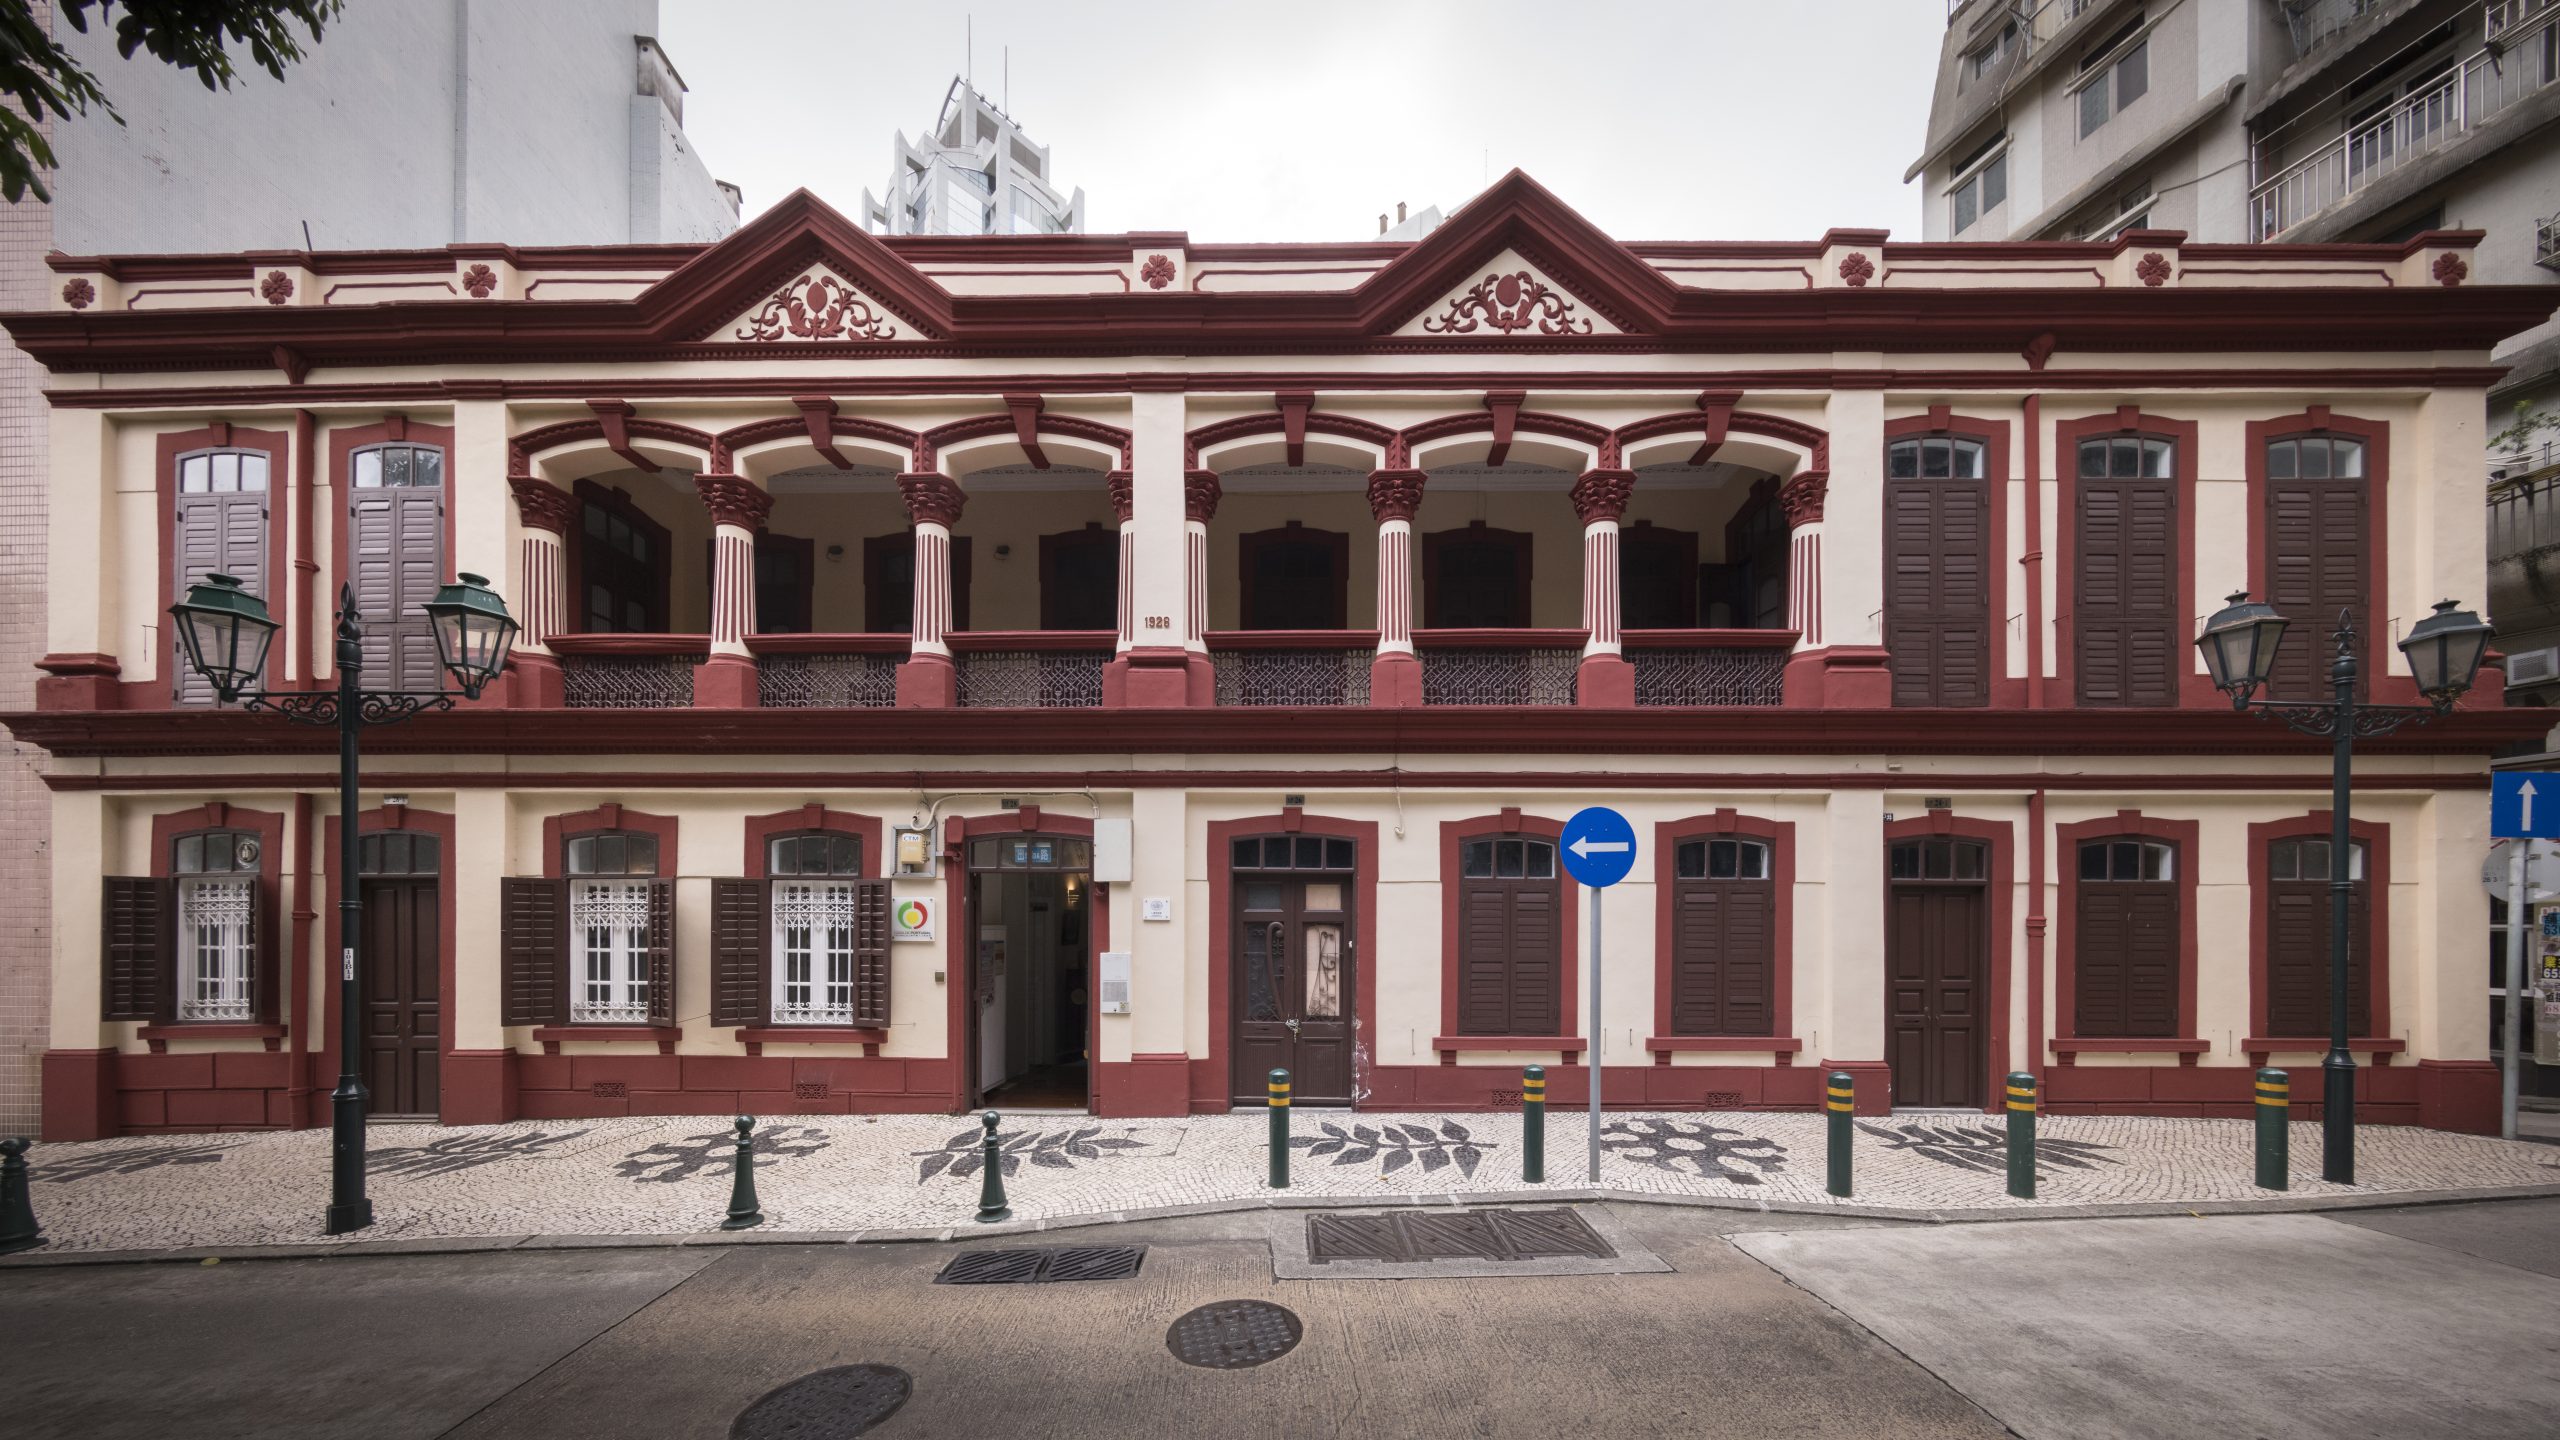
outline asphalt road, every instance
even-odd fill
[[[1302,1218],[1239,1214],[1075,1233],[1075,1243],[1146,1243],[1145,1269],[1132,1280],[1038,1286],[938,1287],[928,1283],[953,1251],[939,1246],[660,1247],[0,1270],[0,1401],[11,1436],[718,1437],[762,1393],[816,1369],[854,1363],[894,1364],[913,1375],[913,1397],[871,1433],[886,1437],[1702,1436],[2537,1435],[2560,1413],[2558,1200],[2365,1212],[2349,1222],[2308,1216],[1919,1226],[1633,1205],[1609,1207],[1611,1219],[1674,1267],[1670,1274],[1391,1280],[1274,1280],[1269,1227]],[[1296,1311],[1306,1335],[1296,1351],[1252,1370],[1184,1366],[1166,1351],[1165,1328],[1196,1304],[1265,1299]]]

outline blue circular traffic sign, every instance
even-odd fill
[[[1607,807],[1594,806],[1582,809],[1565,822],[1559,843],[1565,868],[1574,879],[1595,889],[1609,887],[1624,879],[1634,864],[1636,848],[1635,833],[1629,821],[1620,813]]]

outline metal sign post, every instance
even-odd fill
[[[2532,926],[2530,902],[2537,897],[2529,882],[2534,844],[2518,843],[2504,846],[2508,853],[2505,1048],[2501,1093],[2501,1136],[2516,1139],[2523,1042],[2523,1015],[2528,993],[2525,978],[2527,932]],[[2522,841],[2560,836],[2560,772],[2499,771],[2492,774],[2491,823],[2493,837]]]
[[[1589,976],[1589,1087],[1588,1180],[1595,1185],[1600,1181],[1603,1076],[1602,1059],[1602,898],[1606,889],[1624,879],[1634,864],[1636,845],[1634,829],[1624,816],[1608,807],[1586,807],[1565,823],[1559,841],[1564,866],[1571,877],[1586,886],[1590,911],[1590,937],[1586,960]]]

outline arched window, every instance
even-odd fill
[[[282,615],[270,562],[271,461],[264,451],[235,448],[190,451],[176,458],[172,526],[174,595],[183,596],[189,588],[214,572],[238,577],[247,593],[264,598]],[[186,663],[171,629],[169,639],[175,699],[184,704],[211,704],[214,698],[211,684]]]
[[[1675,843],[1671,905],[1672,1034],[1683,1035],[1773,1035],[1777,904],[1769,843],[1760,839],[1720,836],[1684,838]]]
[[[1563,887],[1552,839],[1508,834],[1463,838],[1460,843],[1457,1015],[1458,1032],[1471,1035],[1556,1035],[1562,1024],[1562,929]]]
[[[1939,432],[1892,440],[1887,452],[1884,638],[1889,653],[1896,706],[1976,706],[1988,704],[1991,660],[1991,517],[1984,442],[1970,437]]]
[[[349,459],[346,575],[364,624],[363,661],[366,684],[392,688],[433,690],[442,684],[441,664],[424,604],[433,599],[446,574],[444,547],[446,491],[445,452],[438,446],[388,442],[357,449]]]
[[[2271,1035],[2282,1037],[2324,1036],[2330,1032],[2332,880],[2337,857],[2328,838],[2297,837],[2274,840],[2268,843],[2267,890],[2258,902],[2265,906],[2267,1021]],[[2348,1022],[2351,1037],[2371,1034],[2370,954],[2372,921],[2366,843],[2352,841],[2345,862],[2349,881]]]
[[[2177,847],[2158,840],[2124,836],[2082,841],[2077,848],[2073,946],[2074,998],[2071,1034],[2088,1037],[2168,1037],[2178,1034],[2181,926]]]
[[[767,872],[770,878],[771,1019],[776,1024],[850,1025],[855,1023],[857,970],[866,932],[878,927],[863,925],[862,844],[860,837],[839,833],[814,832],[774,837],[767,842]]]
[[[2267,693],[2292,700],[2325,698],[2331,646],[2327,640],[2343,612],[2370,643],[2373,612],[2367,600],[2375,577],[2370,575],[2371,515],[2366,441],[2353,435],[2314,432],[2267,439],[2264,454],[2263,570],[2267,601],[2294,623],[2286,644],[2279,646]]]
[[[2077,446],[2074,492],[2072,590],[2069,602],[2077,703],[2088,706],[2168,706],[2177,703],[2179,674],[2186,661],[2185,629],[2179,593],[2177,441],[2156,434],[2129,433],[2081,439]]]
[[[672,1019],[672,903],[668,882],[657,879],[660,861],[658,837],[644,831],[610,830],[575,835],[566,841],[571,974],[570,1018],[573,1023],[650,1024],[662,1015]]]
[[[177,984],[176,1018],[183,1022],[248,1023],[256,1018],[256,978],[258,889],[261,866],[261,839],[255,832],[214,830],[188,834],[175,840],[171,868],[176,890]]]

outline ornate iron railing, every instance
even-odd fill
[[[965,708],[1090,708],[1102,705],[1102,674],[1113,653],[1107,635],[1027,632],[1019,634],[953,635],[959,705]]]
[[[878,654],[779,654],[759,657],[759,702],[767,708],[879,708],[895,706],[898,657]]]
[[[1511,632],[1443,632],[1416,634],[1425,705],[1504,706],[1574,705],[1583,634],[1577,631]]]
[[[1633,670],[1636,705],[1645,706],[1775,707],[1783,703],[1783,676],[1793,638],[1790,632],[1776,645],[1727,646],[1723,645],[1669,646],[1639,645],[1631,636],[1623,651]]]
[[[1226,632],[1207,637],[1216,672],[1216,703],[1221,706],[1261,707],[1314,706],[1364,706],[1370,703],[1370,674],[1376,653],[1374,632]]]
[[[694,702],[694,671],[708,650],[707,638],[692,636],[598,634],[553,636],[548,642],[559,657],[563,680],[563,704],[570,708],[623,709],[689,708]]]

